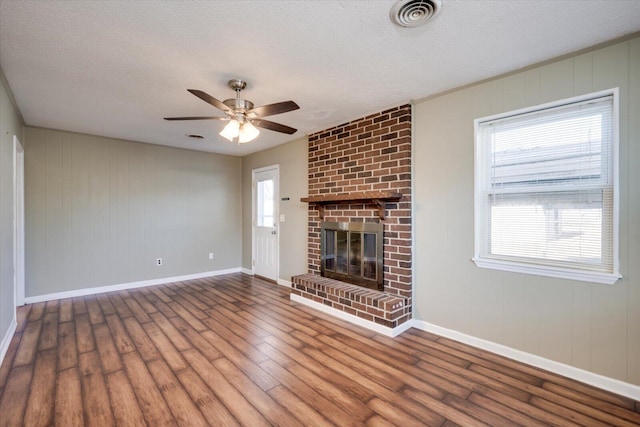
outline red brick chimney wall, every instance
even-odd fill
[[[343,124],[309,136],[308,171],[309,172],[309,197],[327,194],[347,194],[366,191],[394,191],[403,195],[400,201],[386,204],[386,219],[380,221],[377,206],[358,204],[344,204],[326,205],[324,221],[347,222],[382,222],[384,226],[384,292],[406,298],[408,303],[407,318],[410,317],[412,278],[411,164],[411,105],[407,104]],[[315,206],[310,203],[308,221],[309,249],[308,272],[320,275],[321,218]]]

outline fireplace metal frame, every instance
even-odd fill
[[[383,252],[384,242],[384,225],[380,223],[350,222],[323,222],[321,225],[321,274],[322,276],[354,284],[368,288],[382,291],[384,287],[384,275],[383,264],[384,256]],[[358,277],[353,275],[340,273],[336,271],[332,271],[326,268],[326,264],[327,258],[325,249],[327,244],[326,239],[327,230],[332,231],[345,231],[349,233],[347,239],[347,253],[351,252],[350,248],[351,240],[350,233],[371,234],[376,235],[375,249],[376,253],[375,261],[376,267],[376,280],[367,278],[362,275],[363,268],[360,268],[362,274]],[[361,245],[361,257],[364,258],[364,249]],[[359,240],[364,243],[364,237]],[[347,262],[347,267],[349,270],[349,262]]]

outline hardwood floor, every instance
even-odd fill
[[[35,304],[19,308],[19,325],[0,370],[0,426],[150,425],[222,425],[284,425],[455,426],[640,425],[640,414],[637,402],[431,334],[412,329],[392,340],[289,301],[288,289],[246,275],[234,274],[218,277]]]

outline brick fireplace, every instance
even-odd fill
[[[293,277],[293,293],[299,296],[381,325],[393,328],[411,318],[412,299],[411,170],[411,105],[402,105],[310,135],[308,156],[309,196],[302,201],[309,201],[308,222],[308,274]],[[383,291],[378,291],[321,277],[321,230],[323,222],[347,223],[351,222],[382,223],[384,228],[383,261]]]

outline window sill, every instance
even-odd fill
[[[472,260],[477,267],[498,270],[558,278],[588,282],[610,285],[612,285],[623,276],[618,274],[600,273],[596,272],[573,270],[543,266],[539,266],[506,261],[481,258],[473,258]]]

